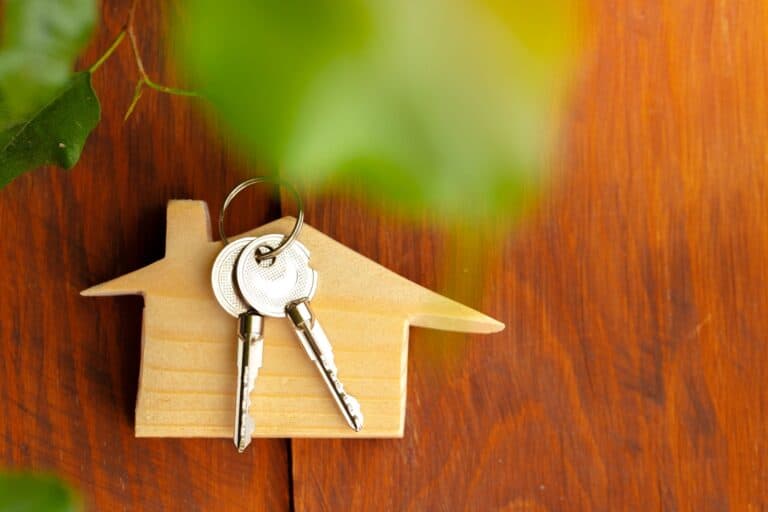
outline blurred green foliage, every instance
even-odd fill
[[[343,179],[361,184],[376,199],[428,209],[448,218],[472,219],[500,212],[514,212],[541,185],[543,164],[555,135],[556,108],[574,50],[574,16],[570,0],[511,1],[499,0],[389,0],[385,1],[351,0],[300,2],[293,0],[189,0],[176,34],[182,65],[247,155],[293,181],[329,183]],[[51,162],[69,169],[78,160],[81,150],[100,113],[95,96],[82,75],[72,75],[72,62],[86,43],[96,19],[96,0],[5,0],[0,51],[0,187],[25,170]]]
[[[0,512],[75,512],[82,509],[80,501],[73,491],[57,477],[50,475],[10,472],[0,472]]]
[[[3,4],[4,11],[0,49],[0,188],[23,172],[50,163],[69,169],[77,163],[88,135],[100,119],[100,107],[91,87],[89,71],[73,75],[72,66],[78,54],[88,41],[97,17],[96,0],[9,0]]]
[[[292,0],[189,0],[177,34],[181,61],[195,84],[208,99],[248,155],[291,179],[324,183],[344,178],[363,184],[374,197],[433,210],[454,217],[470,218],[517,209],[521,195],[534,191],[541,182],[542,163],[553,139],[555,108],[573,52],[573,14],[568,1],[440,0],[347,0],[304,2]]]
[[[65,86],[72,75],[72,65],[88,41],[97,18],[96,0],[7,0],[4,4],[2,39],[0,46],[0,129],[4,129],[26,119],[51,100],[54,94]]]

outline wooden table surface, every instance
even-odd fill
[[[94,77],[105,112],[78,165],[71,173],[46,168],[20,178],[0,192],[0,466],[45,469],[61,473],[82,492],[92,510],[414,510],[532,511],[547,510],[768,510],[768,131],[768,7],[760,0],[594,0],[585,10],[587,51],[565,113],[563,144],[553,164],[559,178],[537,211],[504,240],[484,239],[488,258],[483,293],[471,305],[507,323],[505,332],[489,337],[411,331],[407,425],[403,440],[255,440],[246,454],[237,455],[228,440],[133,439],[132,417],[138,376],[142,299],[83,299],[78,291],[162,257],[166,201],[181,197],[204,199],[215,212],[227,191],[249,171],[229,145],[210,130],[189,100],[146,92],[132,118],[123,124],[136,73],[127,44]],[[408,225],[343,193],[308,196],[307,222],[417,283],[437,288],[440,268],[462,270],[442,249],[443,239],[426,219]],[[137,26],[147,68],[158,81],[176,81],[164,59],[168,14],[161,3],[143,2]],[[243,196],[232,230],[260,224],[280,215],[281,204],[265,190]],[[105,1],[101,30],[82,63],[93,62],[126,19],[126,1]]]

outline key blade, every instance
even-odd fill
[[[248,348],[247,353],[243,355],[243,360],[247,362],[248,370],[245,377],[246,389],[248,396],[254,388],[259,369],[262,367],[264,342],[262,334],[263,328],[263,317],[257,313],[251,312],[241,315],[239,325],[240,337],[247,341]]]
[[[238,451],[242,453],[248,444],[246,440],[246,429],[244,428],[245,420],[242,409],[243,398],[246,393],[243,384],[245,378],[248,371],[248,365],[244,363],[247,350],[247,341],[239,337],[238,341],[237,364],[237,375],[235,405],[235,420],[233,437],[233,441]]]
[[[263,318],[257,313],[251,311],[239,315],[238,353],[237,360],[238,371],[236,391],[236,411],[233,441],[239,452],[243,452],[251,442],[255,426],[254,421],[249,412],[250,404],[250,394],[254,387],[258,372],[262,364],[263,346]]]
[[[293,324],[297,336],[309,357],[316,365],[336,404],[349,426],[357,432],[363,428],[364,419],[359,402],[353,396],[346,392],[343,385],[338,377],[338,372],[334,359],[332,346],[320,324],[314,316],[309,306],[308,300],[304,299],[289,303],[286,307],[286,314]]]

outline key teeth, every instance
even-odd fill
[[[239,453],[243,453],[251,442],[253,434],[255,430],[255,423],[253,418],[249,413],[251,402],[250,396],[255,386],[256,376],[257,372],[251,370],[250,364],[243,369],[242,382],[245,386],[244,393],[240,398],[239,406],[241,418],[241,422],[238,434],[240,441],[235,443]]]
[[[341,398],[352,420],[352,428],[358,433],[363,427],[364,420],[359,401],[351,395],[345,391],[344,384],[339,380],[335,367],[332,371],[328,371],[328,374],[336,391]]]
[[[337,374],[338,370],[335,364],[334,358],[326,355],[321,355],[320,361],[324,369],[330,373],[335,376]]]
[[[248,414],[244,414],[242,422],[239,433],[240,437],[239,442],[239,446],[237,444],[238,452],[242,453],[250,445],[255,428],[255,424],[253,418]]]
[[[358,407],[356,411],[352,413],[353,424],[354,431],[358,432],[362,430],[364,423],[364,417],[358,405]]]
[[[247,414],[244,419],[245,435],[249,443],[252,438],[253,434],[255,430],[255,422],[253,418],[250,414]]]
[[[344,394],[342,399],[345,404],[346,405],[352,419],[353,429],[358,433],[363,427],[364,421],[364,417],[361,410],[361,407],[357,399],[352,396],[348,394]]]

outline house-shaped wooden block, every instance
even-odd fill
[[[311,304],[332,342],[341,380],[360,403],[365,416],[365,426],[359,434],[349,428],[337,410],[321,378],[297,340],[286,319],[268,318],[264,330],[265,344],[262,367],[251,399],[256,437],[402,437],[404,426],[409,326],[468,332],[488,333],[501,330],[504,324],[415,284],[364,257],[305,224],[300,239],[311,252],[311,264],[319,273],[318,290]],[[211,266],[223,243],[212,240],[208,207],[203,201],[178,200],[169,202],[165,258],[156,263],[82,292],[86,296],[143,295],[145,300],[140,378],[136,409],[136,435],[142,437],[231,437],[233,431],[236,360],[237,320],[223,311],[214,297],[210,282]],[[289,232],[295,219],[286,217],[240,236]]]

